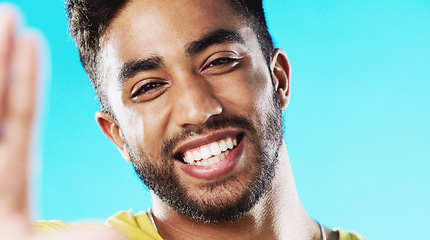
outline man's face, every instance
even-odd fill
[[[239,216],[250,210],[262,196],[269,190],[278,160],[277,153],[282,140],[281,109],[273,87],[269,68],[264,58],[254,32],[240,20],[235,12],[223,1],[216,0],[206,1],[183,0],[179,1],[149,1],[131,1],[112,22],[103,40],[103,71],[107,96],[121,131],[120,137],[126,142],[116,141],[118,147],[125,157],[132,162],[141,179],[157,196],[175,209],[196,219],[212,222],[222,221]]]

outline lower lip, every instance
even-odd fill
[[[218,163],[212,165],[206,166],[201,166],[195,165],[185,164],[181,162],[177,161],[176,162],[182,170],[189,175],[195,178],[204,180],[208,180],[215,179],[224,175],[232,171],[237,164],[239,160],[240,155],[242,154],[243,148],[243,139],[239,143],[237,147],[227,155],[225,159]]]

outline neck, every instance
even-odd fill
[[[297,194],[285,143],[283,143],[279,152],[280,162],[270,191],[258,203],[252,210],[239,219],[231,221],[215,224],[209,224],[194,220],[187,216],[183,215],[172,209],[165,203],[152,193],[153,203],[153,210],[154,218],[160,234],[164,239],[269,239],[320,239],[320,232],[318,224],[309,217],[302,206]]]

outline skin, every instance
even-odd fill
[[[166,67],[162,73],[172,83],[158,103],[135,103],[128,96],[131,87],[129,82],[120,88],[114,82],[116,71],[105,71],[109,98],[122,128],[105,112],[97,112],[96,117],[103,132],[117,145],[126,160],[130,160],[123,138],[149,153],[157,156],[159,139],[164,139],[185,128],[203,124],[211,118],[229,112],[242,114],[255,121],[262,118],[259,114],[267,103],[272,90],[271,76],[283,109],[287,106],[289,99],[289,66],[285,53],[278,49],[274,54],[269,69],[265,64],[254,35],[248,28],[232,20],[236,17],[221,3],[207,2],[212,8],[208,8],[201,3],[185,8],[187,1],[174,1],[169,4],[152,4],[152,17],[162,17],[171,21],[163,26],[153,27],[144,13],[144,9],[132,4],[135,8],[126,8],[112,24],[106,36],[104,54],[110,57],[105,66],[112,70],[129,60],[156,51],[166,59]],[[35,107],[35,91],[38,77],[40,44],[37,37],[18,28],[19,17],[15,9],[0,7],[0,124],[2,131],[0,138],[0,239],[33,240],[66,239],[121,239],[117,233],[110,230],[71,229],[56,235],[37,235],[31,231],[27,191],[29,150]],[[161,235],[167,239],[248,239],[320,239],[319,230],[315,222],[307,216],[300,203],[294,185],[285,144],[279,150],[279,157],[282,161],[275,177],[272,190],[247,214],[238,220],[220,224],[207,224],[195,221],[173,210],[154,194],[153,198],[155,219]],[[242,44],[215,46],[222,49],[226,47],[235,52],[240,52],[247,59],[238,70],[230,72],[228,78],[216,77],[217,84],[198,74],[195,67],[206,59],[204,55],[211,55],[212,49],[191,58],[184,56],[184,46],[212,28],[220,26],[237,30],[246,41]],[[191,188],[204,181],[191,178],[178,169],[177,173]],[[135,31],[149,31],[131,26],[133,22],[154,28],[154,38]],[[243,179],[247,178],[246,164],[234,168],[234,174]],[[245,163],[254,148],[245,139],[244,154],[241,158]],[[228,17],[218,18],[213,9],[223,10]],[[328,239],[336,239],[336,235],[325,229]],[[120,38],[121,34],[131,37],[126,41]],[[179,13],[177,18],[173,17],[172,11]],[[150,49],[146,48],[148,42],[153,44]],[[145,78],[139,74],[136,81]],[[189,28],[191,23],[199,27]],[[148,116],[147,111],[154,113]]]
[[[150,161],[156,167],[163,168],[160,148],[166,140],[187,129],[204,125],[208,122],[225,114],[234,114],[246,116],[252,123],[264,120],[265,109],[269,106],[274,87],[283,111],[287,107],[289,100],[289,63],[283,50],[276,50],[268,67],[252,29],[243,24],[234,12],[222,1],[182,1],[131,1],[112,22],[103,38],[102,67],[105,90],[116,119],[101,110],[96,115],[96,119],[102,131],[117,147],[127,161],[131,161],[128,151],[136,151],[146,155],[145,161]],[[239,219],[216,224],[210,224],[194,220],[173,209],[152,192],[153,212],[158,230],[161,236],[167,239],[321,239],[318,225],[305,212],[298,198],[294,184],[285,143],[283,142],[279,154],[280,163],[271,189],[253,209]],[[212,135],[230,131],[245,132],[243,150],[234,169],[211,179],[199,179],[182,170],[177,160],[172,155],[169,160],[174,163],[174,171],[179,180],[186,186],[190,195],[194,197],[207,197],[200,186],[227,180],[232,174],[241,182],[246,182],[255,166],[250,160],[255,152],[255,147],[249,140],[245,130],[235,127],[228,127],[220,130],[208,130],[180,142],[177,149],[191,141],[203,142]],[[244,43],[232,42],[212,45],[191,56],[186,47],[216,29],[225,29],[236,32],[244,39]],[[157,68],[139,71],[120,83],[121,69],[126,63],[155,57],[164,61]],[[241,59],[240,64],[227,63],[210,65],[211,61],[226,56],[235,56]],[[135,95],[136,89],[152,82],[158,83],[148,90]],[[210,196],[216,198],[226,195],[233,196],[233,194],[220,188],[220,194]],[[325,228],[328,239],[337,239],[336,234]],[[227,182],[232,185],[237,183]]]
[[[62,233],[57,233],[49,235],[36,234],[31,231],[30,214],[28,203],[28,172],[30,143],[34,116],[36,109],[35,105],[38,74],[41,64],[38,57],[41,46],[40,38],[37,34],[19,28],[20,17],[18,11],[10,6],[0,4],[0,125],[2,130],[0,136],[0,239],[26,240],[83,239],[81,240],[99,239],[118,240],[122,237],[116,232],[110,229],[98,229],[98,230],[78,228]]]

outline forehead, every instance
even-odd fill
[[[199,38],[202,34],[217,29],[221,29],[238,30],[245,26],[236,12],[223,0],[132,0],[120,11],[118,15],[111,23],[105,35],[105,45],[111,51],[123,62],[150,54],[163,54],[163,52],[171,52],[176,49],[185,47],[184,45]]]

